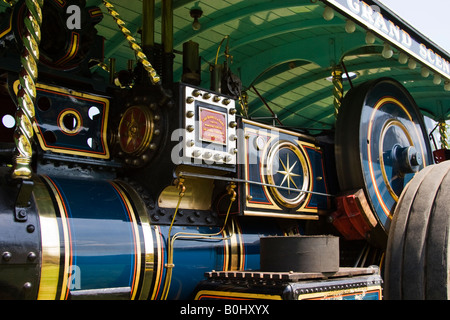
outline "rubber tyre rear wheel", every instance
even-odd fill
[[[450,239],[449,231],[450,227],[450,160],[439,164],[428,166],[415,175],[403,191],[395,210],[389,234],[386,252],[385,281],[385,298],[392,300],[448,300],[450,296],[450,285],[449,280],[450,265],[449,261]]]

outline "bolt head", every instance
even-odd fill
[[[3,251],[2,258],[5,261],[10,261],[12,257],[12,254],[10,252],[6,251],[4,253]]]

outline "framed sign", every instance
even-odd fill
[[[227,141],[227,116],[225,113],[209,109],[199,108],[199,123],[200,127],[199,138],[202,141],[226,145]]]

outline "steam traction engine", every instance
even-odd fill
[[[357,268],[345,262],[368,243],[373,265],[383,260],[386,246],[390,247],[389,262],[393,264],[404,254],[395,243],[407,243],[405,251],[421,241],[411,242],[399,231],[389,243],[386,230],[390,227],[394,206],[400,219],[395,228],[420,227],[418,222],[404,223],[416,205],[438,212],[446,200],[442,185],[448,186],[447,163],[432,167],[431,152],[419,111],[411,97],[400,83],[386,77],[366,83],[347,94],[336,124],[336,138],[310,135],[257,122],[246,117],[238,79],[225,65],[214,70],[210,89],[200,87],[195,68],[197,61],[195,42],[186,43],[184,53],[186,66],[182,83],[173,83],[171,71],[172,57],[164,48],[139,46],[129,33],[115,8],[107,1],[102,1],[135,52],[139,63],[117,73],[112,62],[108,64],[111,80],[93,77],[89,70],[102,60],[103,39],[96,35],[95,26],[103,17],[100,7],[86,7],[82,1],[44,1],[19,1],[1,15],[1,114],[3,119],[16,118],[12,125],[3,125],[1,135],[0,232],[0,298],[37,299],[301,299],[340,298],[382,299],[382,268],[360,264]],[[83,25],[71,30],[66,23],[68,5],[79,7]],[[435,202],[415,204],[429,188],[436,190]],[[434,275],[433,281],[445,282],[446,261]],[[432,225],[437,239],[443,234],[438,221]],[[435,291],[439,299],[447,294]],[[398,277],[391,270],[387,277]],[[395,297],[394,283],[390,290]]]

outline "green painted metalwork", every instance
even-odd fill
[[[227,36],[229,40],[230,68],[242,81],[242,89],[248,93],[248,110],[251,117],[261,117],[272,116],[266,106],[252,89],[253,85],[285,126],[301,128],[314,128],[313,133],[334,128],[333,82],[325,79],[330,76],[332,66],[344,61],[348,71],[356,73],[357,77],[351,81],[354,86],[367,80],[387,76],[402,82],[415,99],[423,113],[437,121],[450,118],[450,79],[443,78],[440,84],[433,83],[433,71],[426,77],[422,75],[422,65],[419,61],[412,70],[403,57],[399,60],[400,50],[393,46],[393,56],[387,60],[382,55],[384,41],[376,37],[374,42],[366,43],[366,28],[358,23],[346,29],[348,18],[336,11],[330,20],[324,20],[324,0],[179,0],[173,0],[173,46],[174,52],[173,81],[181,81],[183,43],[191,40],[198,43],[201,60],[201,86],[209,88],[210,75],[209,66],[214,63],[221,40]],[[97,26],[98,33],[105,37],[105,62],[110,58],[116,58],[116,70],[127,69],[128,60],[135,60],[134,54],[103,6],[101,0],[87,0],[87,6],[100,6],[105,16]],[[141,44],[142,12],[143,4],[141,0],[126,1],[111,0],[137,42]],[[162,44],[161,16],[163,0],[155,0],[154,25],[153,36],[155,43]],[[193,7],[202,9],[203,13],[199,20],[201,26],[199,30],[192,29],[193,19],[188,11]],[[426,39],[420,39],[449,62],[450,57]],[[91,71],[108,78],[108,74],[98,67]],[[0,11],[4,11],[10,5],[0,1]],[[219,52],[218,62],[223,63],[223,45]],[[351,87],[344,80],[344,95]],[[366,0],[370,4],[379,4],[374,0]],[[399,19],[395,23],[404,26]],[[414,26],[405,26],[413,30]]]

